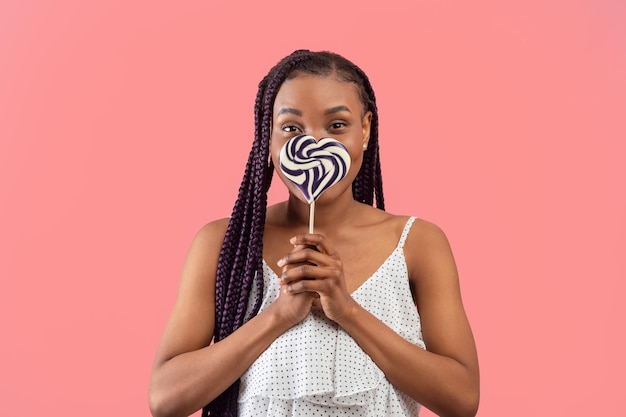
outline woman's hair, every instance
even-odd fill
[[[376,199],[376,206],[384,211],[384,205],[378,143],[378,116],[374,92],[366,75],[360,68],[341,56],[330,52],[313,52],[306,50],[297,50],[277,63],[260,83],[255,102],[255,135],[253,144],[246,166],[244,175],[225,236],[217,267],[214,341],[218,342],[232,333],[251,317],[257,314],[260,307],[263,290],[262,256],[263,250],[263,236],[267,202],[267,196],[274,170],[269,150],[274,101],[280,87],[284,81],[302,74],[310,74],[322,76],[335,76],[338,80],[354,84],[364,107],[364,112],[371,111],[372,117],[368,147],[363,156],[363,163],[352,185],[354,199],[372,206]],[[236,416],[239,385],[237,381],[212,402],[203,408],[202,416]],[[246,312],[253,285],[257,288],[253,311]]]

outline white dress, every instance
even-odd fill
[[[417,416],[421,405],[392,386],[383,373],[372,360],[344,330],[331,320],[327,319],[321,311],[314,310],[304,320],[277,338],[271,345],[252,365],[241,378],[239,398],[239,417],[268,416],[360,416],[364,417],[399,416]],[[362,306],[404,338],[416,345],[425,348],[422,338],[420,318],[411,295],[403,249],[404,243],[415,218],[408,219],[396,248],[371,277],[352,293],[352,297]],[[279,295],[279,280],[275,273],[263,262],[264,292],[261,310],[270,305]],[[252,293],[251,305],[255,297]]]

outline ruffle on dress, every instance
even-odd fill
[[[323,312],[317,310],[311,312],[304,320],[276,340],[254,363],[242,379],[239,401],[245,402],[254,397],[263,397],[283,399],[300,399],[322,405],[363,405],[372,399],[373,392],[384,378],[384,374],[347,333],[324,316]]]

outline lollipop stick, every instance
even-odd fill
[[[314,218],[315,204],[315,200],[313,200],[310,204],[310,209],[309,228],[309,232],[311,235],[314,231]]]

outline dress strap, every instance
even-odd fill
[[[397,246],[400,248],[403,248],[407,237],[412,225],[416,219],[416,217],[415,216],[411,216],[407,221],[404,228]]]

